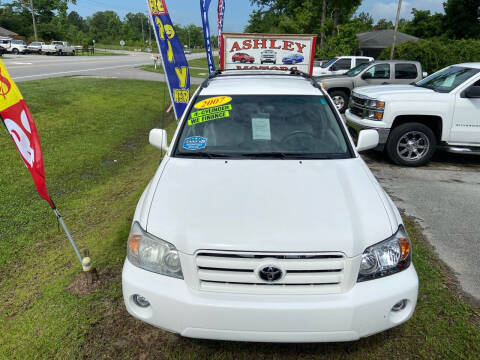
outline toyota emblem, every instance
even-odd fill
[[[277,281],[282,278],[283,274],[283,270],[275,266],[269,265],[261,268],[258,273],[259,277],[263,280],[267,282],[273,282]]]

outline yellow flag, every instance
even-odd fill
[[[11,78],[3,62],[0,59],[0,112],[1,112],[22,100],[23,98],[18,88]]]

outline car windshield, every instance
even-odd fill
[[[447,93],[451,91],[480,71],[479,69],[468,68],[457,66],[452,66],[445,69],[439,71],[416,83],[416,86],[427,88],[434,90],[438,92],[443,92]]]
[[[328,67],[336,61],[339,59],[335,57],[336,58],[333,58],[331,59],[321,66],[322,68],[326,68]]]
[[[343,131],[338,120],[323,96],[275,95],[232,95],[230,96],[199,96],[186,118],[176,145],[174,156],[183,157],[201,157],[216,158],[223,157],[244,158],[315,159],[350,158],[351,154]]]
[[[357,75],[358,74],[368,66],[372,64],[368,63],[363,63],[353,68],[346,73],[347,76],[352,77]]]
[[[13,40],[12,43],[14,44],[21,45],[25,45],[25,42],[21,40]]]

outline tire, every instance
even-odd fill
[[[340,113],[344,113],[346,110],[348,105],[349,97],[347,93],[343,91],[340,90],[336,90],[329,93],[329,94]]]
[[[296,60],[292,60],[292,65],[295,65],[296,64]]]
[[[76,54],[74,49],[71,54],[73,56],[77,55]]]
[[[12,51],[12,52],[14,55],[18,55],[19,54],[19,50],[16,48],[15,47]]]
[[[240,59],[242,60],[239,62],[244,63],[246,62],[245,59]]]
[[[42,55],[42,51],[40,49],[38,52],[38,55]]]
[[[393,129],[389,136],[385,149],[387,155],[391,161],[399,165],[415,167],[418,166],[422,166],[429,162],[436,149],[437,143],[436,137],[432,129],[423,124],[414,122],[410,122],[401,125]]]
[[[62,50],[59,50],[58,52],[58,56],[62,56],[63,54]]]

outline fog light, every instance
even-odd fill
[[[149,301],[144,297],[140,295],[136,294],[134,295],[133,296],[133,300],[136,305],[143,308],[149,307],[150,305]]]
[[[402,310],[405,309],[405,308],[407,304],[407,299],[404,299],[398,302],[392,307],[392,311],[397,312]]]

